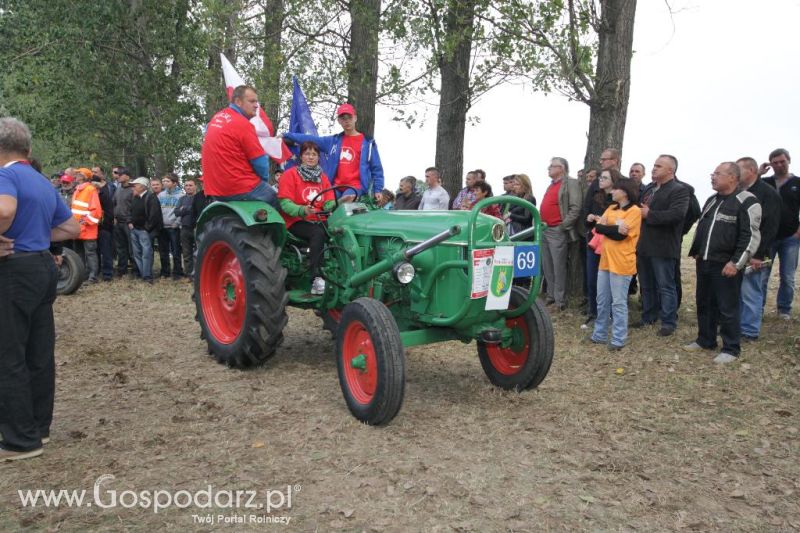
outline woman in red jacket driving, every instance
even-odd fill
[[[316,212],[326,209],[334,200],[334,191],[328,191],[317,198],[313,206],[311,202],[320,192],[331,187],[329,180],[319,165],[319,147],[311,141],[302,143],[300,150],[301,164],[286,171],[279,180],[278,196],[281,212],[290,233],[310,243],[310,273],[313,280],[310,294],[321,295],[325,290],[325,281],[320,275],[320,266],[324,246],[327,236],[323,227],[324,217]]]

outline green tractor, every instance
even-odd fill
[[[554,340],[550,317],[537,299],[541,281],[539,266],[540,215],[533,205],[517,197],[499,196],[482,200],[470,211],[387,211],[362,201],[337,204],[328,212],[326,230],[329,237],[321,266],[326,288],[323,295],[310,295],[309,245],[288,233],[280,213],[264,202],[214,202],[203,211],[197,223],[197,256],[194,284],[197,319],[211,355],[219,362],[238,369],[261,365],[277,352],[287,320],[286,305],[314,310],[335,339],[339,381],[348,407],[357,419],[371,425],[387,424],[396,416],[402,404],[405,386],[405,347],[451,340],[476,341],[479,360],[490,382],[501,388],[521,391],[537,387],[548,373],[553,358]],[[521,205],[532,213],[534,222],[532,229],[509,238],[503,221],[479,212],[490,204]],[[530,290],[512,284],[514,277],[529,276]]]

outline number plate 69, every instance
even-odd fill
[[[539,260],[540,256],[539,245],[515,246],[514,277],[525,277],[538,276],[540,272]]]

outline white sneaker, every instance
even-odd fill
[[[713,362],[720,364],[730,363],[737,360],[737,357],[731,354],[724,352],[722,352],[714,358]]]
[[[42,455],[44,449],[40,448],[29,451],[20,451],[22,452],[8,450],[0,446],[0,463],[3,463],[9,461],[21,460],[36,457]]]
[[[325,280],[320,277],[315,277],[313,281],[310,293],[313,295],[320,295],[324,294],[325,290]]]
[[[683,346],[682,349],[689,352],[699,351],[705,349],[696,342],[692,342]]]
[[[791,321],[792,317],[791,318],[791,314],[787,313],[779,313],[779,318],[785,321]]]

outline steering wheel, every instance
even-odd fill
[[[316,203],[320,196],[324,195],[324,193],[331,191],[335,191],[340,189],[344,190],[349,189],[355,192],[354,196],[358,198],[359,191],[353,187],[348,185],[336,185],[322,190],[308,203],[313,207]],[[334,201],[335,203],[333,208],[329,210],[324,210],[315,211],[314,214],[319,215],[327,215],[331,213],[337,209],[339,205],[339,197],[334,196]]]

